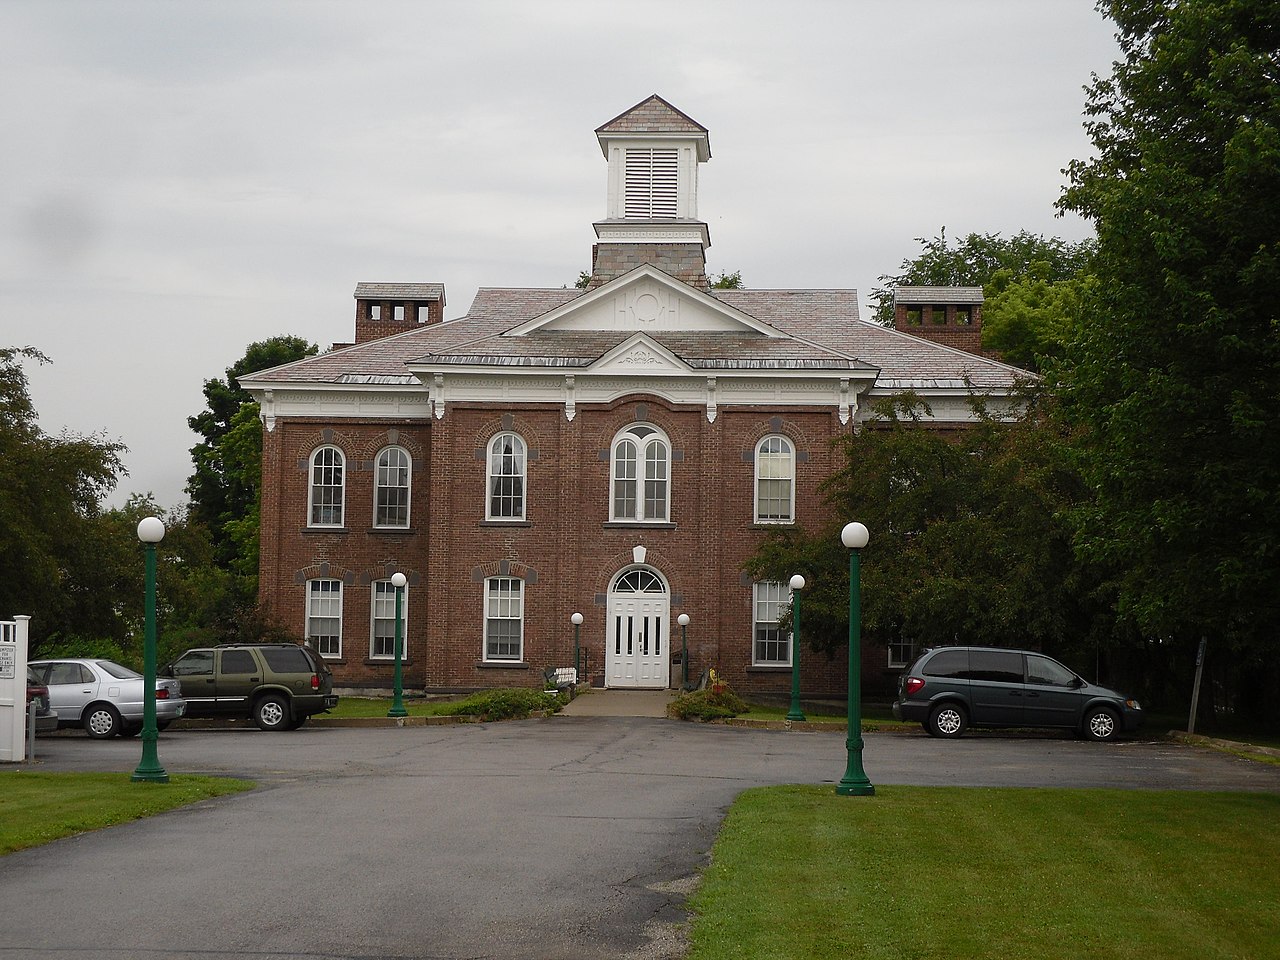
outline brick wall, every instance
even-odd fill
[[[959,304],[959,311],[967,311],[968,321],[959,323],[957,305],[939,305],[895,303],[894,329],[931,341],[983,356],[997,357],[996,353],[982,350],[981,342],[982,304]]]
[[[444,303],[440,300],[424,301],[379,301],[380,319],[371,319],[371,307],[375,301],[359,300],[356,306],[355,343],[359,344],[415,329],[423,323],[433,324],[443,322]],[[418,306],[427,307],[427,318],[424,322],[418,319]],[[395,309],[401,307],[404,313],[400,319],[395,319]]]
[[[817,529],[826,509],[818,485],[836,469],[831,440],[845,430],[829,408],[722,410],[714,425],[707,422],[704,408],[677,407],[655,397],[631,396],[610,405],[580,407],[570,422],[560,406],[451,406],[442,420],[353,422],[282,418],[264,440],[261,593],[275,618],[301,636],[305,626],[306,579],[321,576],[343,580],[343,657],[331,662],[340,687],[390,687],[393,664],[369,658],[371,583],[401,569],[408,577],[405,684],[411,689],[455,690],[541,684],[543,668],[572,663],[572,612],[584,614],[581,638],[593,684],[603,684],[608,590],[613,577],[632,563],[634,546],[646,547],[646,563],[665,578],[670,588],[670,642],[679,646],[678,614],[689,613],[690,678],[714,665],[736,689],[751,693],[790,691],[790,669],[752,667],[752,586],[741,567],[770,529],[754,523],[754,445],[767,434],[780,433],[792,439],[796,452],[796,513],[806,529]],[[670,524],[642,526],[609,523],[610,448],[616,433],[639,419],[666,432],[672,445]],[[517,667],[483,663],[484,578],[496,574],[524,579],[524,657]],[[525,522],[485,521],[486,445],[502,429],[519,432],[528,446]],[[391,441],[409,449],[414,463],[410,530],[390,533],[372,529],[373,459]],[[307,527],[308,464],[312,450],[325,443],[340,447],[346,458],[345,525],[338,531]],[[843,695],[846,661],[802,654],[802,685],[805,695]],[[864,671],[871,690],[885,654],[868,651]]]
[[[593,267],[588,289],[593,289],[644,264],[651,264],[678,279],[705,290],[709,285],[705,272],[705,250],[700,243],[619,243],[611,242],[593,245]]]

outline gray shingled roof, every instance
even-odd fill
[[[899,286],[894,289],[895,303],[910,303],[967,304],[984,302],[983,287],[925,286]]]
[[[878,385],[891,389],[940,387],[961,388],[968,382],[978,389],[1005,390],[1026,373],[998,362],[857,319],[857,293],[851,290],[714,290],[713,296],[792,337],[788,340],[740,333],[654,333],[652,338],[697,369],[879,369]],[[245,377],[261,386],[358,383],[413,383],[405,364],[413,363],[584,367],[633,334],[627,331],[536,331],[521,337],[503,337],[507,331],[583,295],[578,289],[481,288],[467,317],[419,327],[398,335],[341,349]]]
[[[629,133],[636,132],[647,133],[692,132],[706,134],[708,130],[658,95],[653,94],[596,129],[595,133]]]
[[[358,283],[354,295],[354,299],[389,300],[444,300],[444,285],[440,283]]]

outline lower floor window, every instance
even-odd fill
[[[515,578],[489,578],[485,585],[485,660],[520,660],[522,656],[523,599],[523,581]]]
[[[395,622],[396,590],[390,580],[373,582],[371,647],[370,652],[371,658],[395,658]],[[401,631],[402,657],[407,656],[407,641],[404,634],[407,612],[408,590],[404,588],[401,599]]]
[[[780,582],[766,581],[753,584],[753,630],[754,634],[753,651],[753,665],[786,666],[791,665],[790,636],[780,628],[779,621],[790,604],[790,592],[788,586]]]
[[[915,645],[913,641],[901,641],[890,642],[888,646],[888,668],[905,668],[912,662],[915,652]]]
[[[306,636],[312,648],[325,657],[341,657],[342,581],[333,579],[308,580]]]

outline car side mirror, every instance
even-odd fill
[[[170,677],[174,677],[172,664],[167,664],[157,669],[157,674],[163,676]]]
[[[1084,686],[1087,682],[1078,676],[1075,676],[1071,683],[1071,688],[1078,689]]]

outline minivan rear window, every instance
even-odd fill
[[[962,649],[940,651],[929,660],[922,671],[925,675],[957,679],[963,678],[967,675],[969,667],[969,651]]]

